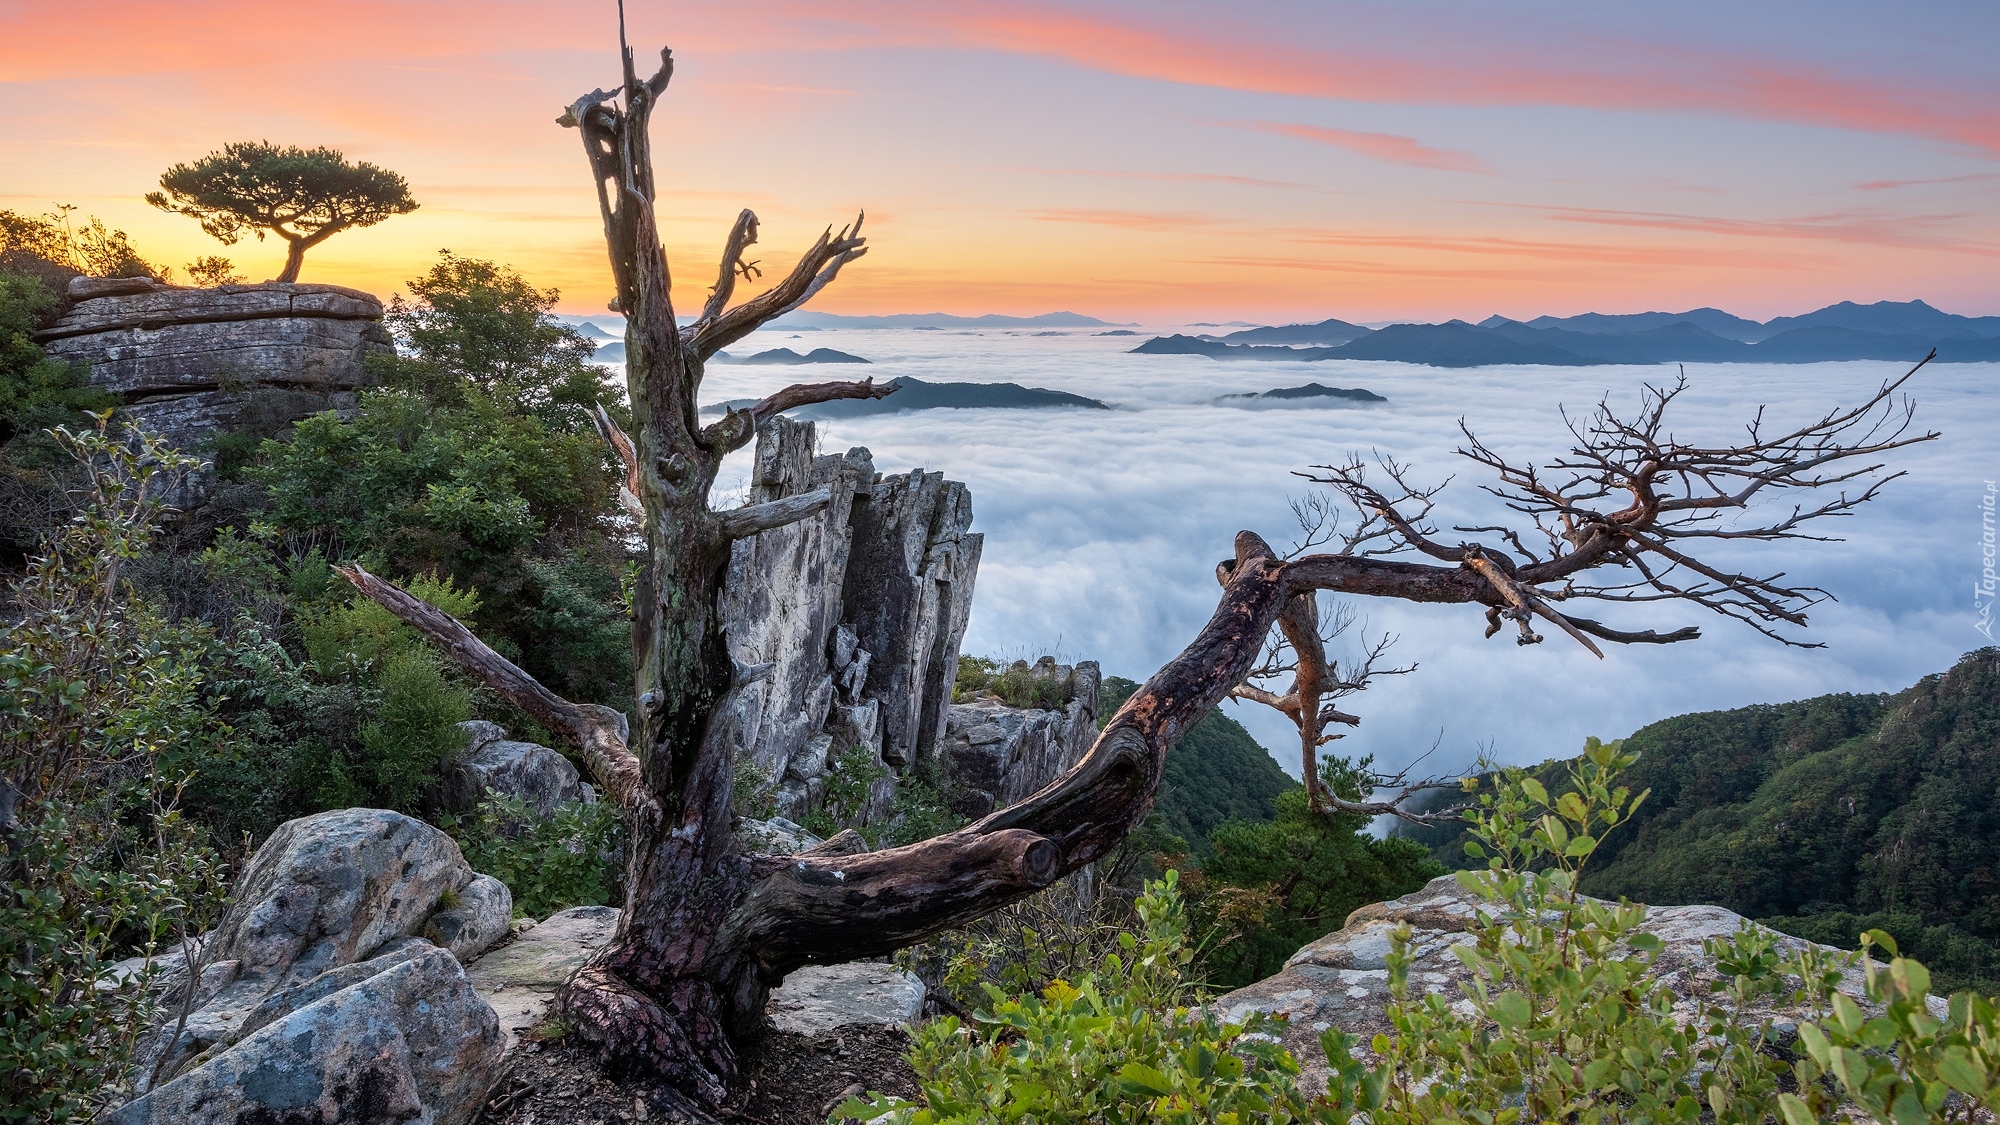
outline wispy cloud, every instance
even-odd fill
[[[1199,214],[1180,212],[1150,212],[1109,209],[1042,209],[1022,211],[1024,215],[1043,221],[1080,223],[1146,231],[1178,231],[1221,225],[1225,220]]]
[[[1370,158],[1386,162],[1434,169],[1491,174],[1492,170],[1485,161],[1470,153],[1427,146],[1408,136],[1341,129],[1321,126],[1268,121],[1234,123],[1239,127],[1342,148]]]
[[[1810,240],[1925,249],[1986,257],[2000,257],[2000,246],[1969,240],[1947,229],[1969,218],[1964,214],[1898,215],[1876,210],[1853,210],[1771,219],[1754,219],[1578,207],[1536,207],[1529,205],[1489,204],[1507,207],[1527,207],[1556,222],[1668,230],[1738,237]]]
[[[1915,186],[1939,185],[1988,182],[2000,180],[2000,173],[1975,173],[1948,177],[1924,179],[1878,180],[1865,182],[1855,185],[1857,190],[1866,191],[1883,191]]]
[[[1275,180],[1236,175],[1174,172],[1126,171],[1103,169],[1031,168],[1018,169],[1028,174],[1108,178],[1183,183],[1207,183],[1272,188],[1320,190],[1311,185],[1290,181]]]

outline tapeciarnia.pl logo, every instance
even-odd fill
[[[1996,483],[1988,479],[1981,501],[1982,531],[1980,546],[1982,558],[1982,578],[1975,584],[1974,603],[1975,617],[1974,628],[1989,640],[1993,640],[1993,614],[1996,595],[2000,595],[2000,575],[1996,575],[1996,530]]]

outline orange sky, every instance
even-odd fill
[[[872,251],[814,304],[825,311],[1082,312],[1118,320],[1482,317],[1716,305],[1761,319],[1837,301],[1924,298],[1953,312],[2000,314],[2000,85],[1990,61],[2000,14],[1963,3],[1624,6],[1559,2],[1235,3],[781,2],[707,6],[631,2],[632,38],[643,59],[671,42],[679,67],[656,128],[663,230],[679,277],[702,287],[736,209],[760,212],[765,265],[781,267],[824,226],[867,208]],[[220,251],[254,277],[277,271],[282,243],[218,245],[189,220],[150,210],[140,199],[166,167],[240,138],[334,147],[405,174],[423,208],[372,229],[343,234],[309,254],[303,277],[390,293],[443,249],[510,262],[539,284],[561,287],[566,311],[599,312],[609,294],[593,195],[575,135],[552,124],[563,103],[617,76],[611,3],[350,3],[338,6],[187,0],[173,5],[0,3],[0,207],[38,212],[65,201],[128,231],[146,256],[173,264]]]

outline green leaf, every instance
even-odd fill
[[[1571,839],[1564,849],[1564,855],[1571,858],[1575,858],[1589,855],[1594,850],[1596,843],[1594,839],[1588,836],[1578,836]]]
[[[1809,1055],[1820,1067],[1830,1069],[1830,1045],[1822,1030],[1812,1023],[1808,1022],[1799,1024],[1799,1036]]]
[[[1538,804],[1546,806],[1550,803],[1547,792],[1542,783],[1532,777],[1525,777],[1521,780],[1520,787],[1527,796]]]
[[[1506,991],[1495,997],[1492,1004],[1492,1013],[1495,1020],[1503,1027],[1517,1027],[1528,1023],[1532,1018],[1532,1010],[1527,998],[1518,991]]]
[[[1163,1095],[1172,1092],[1173,1086],[1168,1076],[1156,1068],[1136,1062],[1129,1062],[1119,1070],[1118,1075],[1123,1082],[1156,1095]]]
[[[1583,824],[1589,820],[1588,810],[1582,799],[1575,792],[1567,792],[1556,803],[1557,811],[1574,823]]]
[[[1802,1099],[1793,1094],[1785,1093],[1778,1096],[1780,1113],[1786,1125],[1819,1125],[1817,1117]]]
[[[1865,940],[1881,946],[1893,957],[1897,955],[1899,951],[1895,939],[1885,931],[1880,929],[1871,929],[1862,934]]]
[[[1960,1046],[1951,1046],[1942,1051],[1936,1060],[1937,1074],[1951,1088],[1975,1097],[1982,1097],[1988,1088],[1989,1077],[1976,1063],[1967,1049]]]

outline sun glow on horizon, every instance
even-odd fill
[[[821,230],[867,209],[871,251],[813,304],[833,312],[1037,313],[1066,308],[1117,321],[1446,319],[1717,306],[1762,319],[1840,300],[1923,299],[1954,312],[2000,314],[2000,78],[1980,58],[2000,36],[2000,14],[1938,5],[1838,14],[1793,5],[1626,14],[1587,5],[1479,6],[1204,4],[784,3],[712,12],[630,4],[634,46],[673,42],[678,70],[654,131],[663,233],[686,306],[698,303],[736,210],[759,211],[768,282]],[[552,123],[563,103],[616,77],[610,6],[554,20],[546,5],[361,2],[310,41],[239,0],[197,0],[169,11],[127,0],[79,10],[22,4],[0,19],[0,89],[12,126],[0,142],[0,207],[35,213],[68,202],[128,232],[144,255],[172,266],[218,252],[257,278],[277,272],[282,242],[220,244],[141,201],[165,168],[241,138],[330,145],[406,175],[422,209],[315,247],[301,277],[392,294],[444,250],[508,262],[576,313],[603,312],[609,286],[594,195],[574,134]]]

